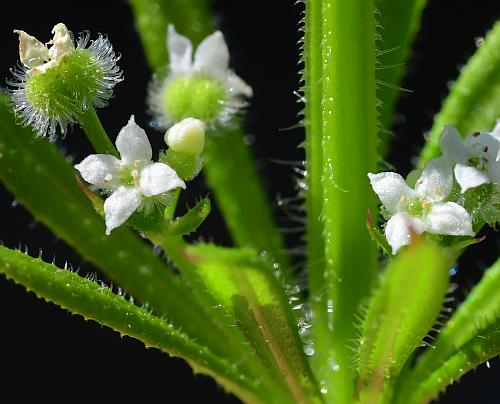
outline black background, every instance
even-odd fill
[[[0,278],[0,403],[77,403],[238,402],[235,398],[226,395],[209,378],[194,376],[183,360],[168,358],[156,350],[145,350],[141,343],[129,338],[122,339],[115,333],[92,322],[88,323],[26,293],[23,288]],[[232,66],[254,89],[255,95],[248,114],[248,132],[254,140],[253,148],[271,200],[275,201],[278,195],[290,196],[295,194],[293,176],[290,166],[277,164],[269,159],[298,160],[304,158],[297,146],[304,136],[301,129],[279,131],[295,124],[300,107],[293,92],[298,84],[297,26],[301,5],[294,6],[292,0],[256,1],[212,0],[218,21],[231,50]],[[475,49],[474,38],[482,36],[500,14],[500,4],[494,0],[433,0],[424,14],[423,28],[417,40],[404,87],[415,91],[403,94],[399,104],[393,152],[389,160],[404,174],[411,168],[411,158],[417,153],[450,82],[457,77],[459,67]],[[116,134],[133,113],[140,125],[146,127],[149,120],[144,111],[145,88],[150,76],[126,1],[10,2],[3,6],[0,28],[1,45],[0,76],[9,77],[9,68],[17,61],[17,39],[11,29],[23,29],[45,41],[49,39],[50,28],[62,20],[74,32],[90,29],[94,37],[98,32],[107,33],[116,50],[122,53],[120,64],[127,80],[116,87],[116,97],[100,115],[109,133]],[[41,248],[47,261],[54,257],[61,266],[66,259],[83,273],[96,271],[15,203],[12,196],[0,184],[0,239],[9,247],[28,246],[33,255]],[[441,403],[498,403],[499,358],[491,361],[491,370],[483,366],[449,389]],[[457,300],[480,278],[483,269],[498,255],[499,236],[489,231],[487,241],[467,254],[459,265]],[[229,241],[219,215],[215,211],[201,230],[203,235],[226,245]],[[63,143],[78,162],[92,151],[77,128]],[[198,181],[190,197],[207,190],[202,182]],[[276,208],[281,224],[289,227],[280,210]],[[295,247],[298,239],[290,238],[290,247]],[[161,147],[161,136],[156,136],[156,147]]]

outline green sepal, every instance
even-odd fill
[[[390,257],[392,256],[391,248],[385,237],[377,226],[373,224],[373,217],[370,210],[367,215],[366,225],[370,235],[372,239],[385,254]]]
[[[444,298],[449,286],[448,259],[441,249],[421,238],[414,238],[413,243],[396,258],[390,262],[367,305],[366,314],[362,323],[357,354],[358,388],[359,402],[369,399],[373,402],[386,402],[391,395],[393,386],[397,376],[414,350],[421,345],[423,340],[435,322],[441,310]]]
[[[105,215],[104,210],[104,200],[98,195],[90,189],[87,185],[81,178],[79,175],[76,175],[76,182],[79,188],[90,201],[96,213],[102,217]]]
[[[176,171],[180,178],[186,181],[192,180],[194,178],[198,175],[203,167],[203,159],[202,155],[192,155],[178,152],[168,149],[168,150],[161,152],[159,157],[159,161],[164,163],[170,166]]]
[[[196,230],[205,220],[208,216],[211,210],[210,198],[206,197],[200,200],[193,208],[189,209],[186,214],[173,220],[167,218],[166,231],[169,235],[176,236],[188,235]]]

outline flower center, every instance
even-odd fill
[[[475,157],[471,157],[467,160],[467,164],[471,167],[477,168],[479,170],[484,170],[487,168],[488,164],[488,159],[487,157],[473,156]]]
[[[226,96],[226,92],[223,86],[217,79],[201,76],[194,76],[190,77],[181,77],[168,82],[163,89],[162,99],[163,107],[168,115],[173,121],[178,122],[186,118],[191,117],[206,121],[210,121],[217,118],[225,102]]]
[[[140,160],[136,160],[130,165],[125,165],[121,168],[120,172],[119,183],[124,186],[131,187],[137,186],[140,179],[141,172],[144,167],[145,162]]]
[[[414,199],[408,204],[407,209],[409,214],[414,217],[420,217],[424,216],[430,211],[431,207],[430,203],[427,201],[419,198],[415,198],[417,199]]]

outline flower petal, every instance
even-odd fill
[[[126,222],[126,221],[134,212],[141,205],[142,197],[138,189],[130,187],[121,186],[104,201],[104,208],[106,228],[106,234],[109,235],[112,230]]]
[[[446,125],[441,135],[440,140],[440,146],[442,153],[448,157],[452,163],[465,163],[469,157],[469,153],[463,143],[460,135],[456,128],[450,125]]]
[[[122,128],[116,140],[116,146],[121,156],[122,163],[130,164],[137,160],[147,161],[151,161],[152,155],[152,149],[150,143],[144,130],[135,123],[134,115],[132,115],[127,125]]]
[[[491,182],[487,174],[481,171],[476,168],[461,164],[457,164],[454,169],[455,177],[457,181],[461,188],[461,193],[465,193],[468,189],[473,188]]]
[[[105,154],[94,154],[87,157],[80,163],[75,166],[85,181],[98,187],[111,189],[115,187],[120,173],[120,162],[116,157]]]
[[[498,154],[500,150],[500,137],[496,137],[491,133],[483,132],[478,133],[474,134],[468,136],[464,143],[469,150],[470,154],[484,158],[489,162],[491,161],[495,161]]]
[[[229,89],[230,94],[236,96],[243,95],[249,98],[253,96],[253,92],[252,87],[248,85],[245,81],[235,74],[232,73],[227,76],[227,82]]]
[[[414,191],[410,188],[408,186],[402,176],[393,172],[384,172],[376,174],[369,173],[368,175],[373,189],[378,196],[381,202],[390,213],[394,213],[398,211],[398,207],[402,199],[406,196],[409,198],[413,198]]]
[[[140,181],[140,189],[142,194],[147,197],[158,195],[179,187],[185,189],[185,183],[179,177],[174,169],[163,163],[154,163],[142,169]]]
[[[192,43],[188,38],[177,33],[174,26],[171,23],[168,27],[167,42],[167,47],[169,55],[169,66],[172,73],[177,74],[183,74],[187,73],[191,70],[192,60]]]
[[[426,164],[419,179],[417,180],[415,188],[416,194],[420,197],[430,201],[440,201],[447,197],[450,192],[451,192],[453,184],[453,177],[451,163],[447,157],[442,156],[431,160]]]
[[[492,135],[500,140],[500,119],[497,119],[496,124],[492,132]],[[500,161],[500,149],[496,157],[496,161]]]
[[[385,230],[385,235],[388,242],[391,245],[393,254],[396,254],[401,247],[405,245],[409,245],[411,241],[411,230],[419,234],[422,233],[423,229],[422,223],[419,219],[413,218],[405,213],[397,213],[388,220]]]
[[[229,63],[229,51],[225,41],[223,35],[220,31],[216,31],[201,42],[195,53],[193,66],[196,71],[204,72],[218,76],[225,75],[227,71]]]
[[[466,209],[459,205],[453,202],[446,202],[448,203],[437,204],[433,205],[430,211],[427,215],[424,221],[424,230],[430,233],[448,235],[459,235],[474,236],[474,232],[472,228],[472,219]]]

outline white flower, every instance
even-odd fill
[[[116,64],[120,57],[116,55],[109,40],[101,35],[95,40],[89,42],[89,32],[81,33],[75,46],[72,34],[63,23],[57,23],[52,30],[53,38],[45,45],[34,37],[21,30],[14,30],[19,36],[19,56],[21,64],[11,70],[14,79],[7,82],[14,88],[10,91],[15,113],[20,117],[20,123],[24,126],[31,125],[40,136],[48,135],[54,140],[58,126],[63,135],[67,133],[68,127],[77,122],[80,114],[92,106],[100,108],[106,106],[113,93],[114,86],[123,80],[122,72]]]
[[[393,172],[384,172],[376,174],[368,173],[371,184],[390,217],[385,228],[385,235],[395,254],[401,246],[410,244],[412,230],[419,234],[426,232],[447,235],[462,235],[473,236],[472,221],[468,212],[461,206],[453,202],[444,202],[452,189],[453,179],[449,164],[444,157],[431,160],[427,163],[415,185],[415,190],[409,187],[403,177]]]
[[[440,145],[443,153],[454,165],[454,173],[457,181],[461,188],[461,192],[464,193],[469,189],[488,183],[500,183],[500,161],[496,160],[497,156],[500,151],[500,137],[493,133],[479,132],[469,135],[463,143],[461,137],[455,128],[448,125],[444,129],[440,139]]]
[[[100,154],[91,155],[75,166],[85,181],[112,194],[104,201],[104,208],[106,227],[106,234],[110,234],[113,229],[121,225],[150,198],[158,197],[175,188],[185,188],[185,184],[171,167],[163,163],[152,163],[152,151],[151,146],[144,130],[135,123],[134,116],[131,117],[127,125],[122,128],[116,140],[116,146],[122,159],[118,159],[112,155]]]
[[[148,98],[149,109],[155,118],[155,124],[159,127],[165,129],[184,118],[191,117],[201,119],[210,124],[217,122],[224,124],[229,122],[235,113],[247,105],[244,97],[251,97],[253,92],[251,87],[229,69],[229,51],[222,33],[217,31],[205,38],[200,44],[193,55],[193,46],[189,39],[177,33],[173,25],[168,25],[167,48],[169,56],[169,67],[167,76],[163,79],[154,81],[150,87]],[[182,79],[190,79],[191,82],[182,82],[183,91],[175,91],[175,97],[185,97],[181,101],[186,111],[175,108],[170,108],[167,104],[177,101],[173,98],[172,89],[173,83],[181,83]],[[204,97],[211,106],[208,113],[200,108]]]

